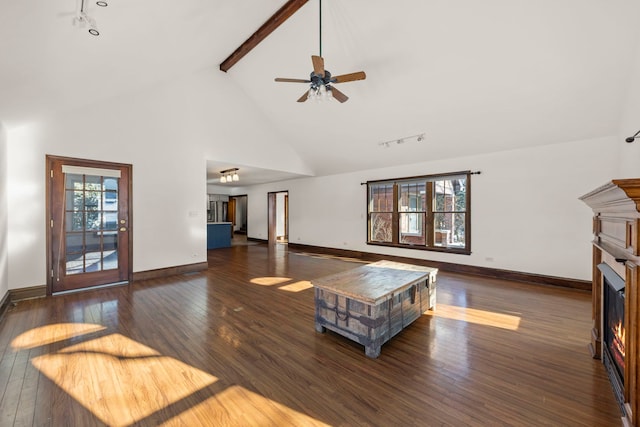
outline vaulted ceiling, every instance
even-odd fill
[[[350,97],[347,103],[296,103],[307,87],[302,84],[273,82],[275,77],[307,78],[312,69],[310,55],[319,53],[318,0],[311,0],[226,73],[224,78],[241,89],[318,175],[532,146],[580,140],[616,134],[631,75],[640,32],[636,21],[640,8],[636,0],[536,0],[411,0],[393,1],[367,0],[323,0],[323,52],[326,69],[337,75],[364,69],[367,80],[341,84],[338,88]],[[72,25],[76,0],[4,2],[0,7],[0,120],[9,129],[58,113],[84,107],[118,95],[143,90],[201,69],[220,74],[219,64],[269,18],[287,0],[184,0],[171,2],[110,0],[106,9],[87,1],[89,14],[96,20],[101,36],[93,37]],[[425,139],[382,147],[380,143],[424,133]]]

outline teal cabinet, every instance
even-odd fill
[[[207,249],[211,249],[227,247],[231,247],[231,242],[232,224],[229,222],[220,222],[216,223],[207,223]]]

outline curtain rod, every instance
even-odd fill
[[[465,174],[474,175],[479,175],[483,172],[479,171],[472,172],[470,171],[461,171],[463,172],[458,172],[443,174],[437,174],[427,175],[416,177],[397,178],[378,180],[363,182],[360,183],[360,185],[366,185],[372,182],[392,181],[399,180],[403,180],[423,177],[444,176],[442,177],[457,175]]]

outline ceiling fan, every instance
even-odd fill
[[[308,99],[317,100],[327,100],[333,97],[343,104],[350,98],[333,86],[334,84],[366,79],[366,75],[364,71],[357,72],[335,76],[332,76],[330,72],[324,69],[324,60],[322,56],[322,0],[319,0],[319,11],[320,47],[319,51],[320,55],[311,55],[313,70],[308,79],[280,78],[275,78],[276,82],[306,83],[310,84],[310,89],[303,94],[296,102],[304,102]]]

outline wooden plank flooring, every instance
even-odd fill
[[[589,357],[590,296],[584,292],[443,273],[438,276],[437,310],[427,313],[383,346],[379,359],[366,358],[363,347],[331,332],[322,335],[314,331],[313,291],[307,281],[357,267],[355,262],[288,252],[284,246],[249,245],[209,251],[209,271],[122,286],[21,302],[0,322],[0,426],[198,426],[465,426],[620,426],[620,414],[601,362]]]

